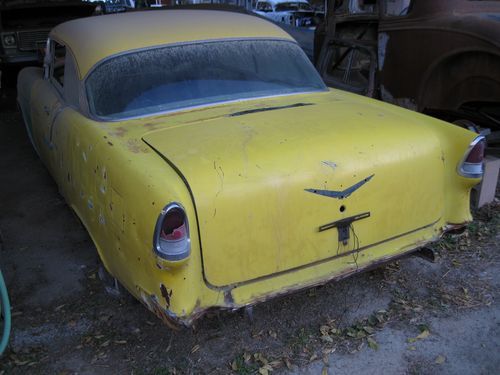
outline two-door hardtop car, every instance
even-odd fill
[[[25,68],[18,78],[18,99],[29,135],[36,150],[59,186],[60,191],[87,229],[108,272],[167,323],[189,324],[209,308],[237,309],[279,295],[340,278],[410,252],[441,236],[444,231],[470,221],[469,191],[481,178],[484,140],[472,132],[426,116],[343,91],[328,89],[296,42],[280,28],[258,17],[219,11],[171,10],[110,15],[67,22],[53,29],[49,37],[44,69]]]

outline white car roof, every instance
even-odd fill
[[[274,5],[282,3],[304,3],[308,4],[310,3],[306,0],[259,0],[258,3],[262,2],[266,2],[271,4]]]

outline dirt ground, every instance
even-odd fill
[[[0,264],[8,286],[13,309],[13,330],[9,349],[0,360],[0,374],[173,374],[208,373],[265,374],[269,373],[316,374],[498,374],[500,367],[500,206],[498,202],[475,213],[476,220],[463,235],[447,236],[433,247],[440,256],[434,264],[413,256],[363,274],[258,305],[253,309],[253,319],[240,312],[223,312],[202,318],[194,329],[173,331],[165,326],[142,305],[128,298],[116,299],[107,295],[97,275],[99,261],[94,246],[59,194],[55,185],[29,143],[19,114],[14,109],[11,94],[2,104],[0,115],[0,229],[1,240]]]

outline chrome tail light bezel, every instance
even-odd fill
[[[156,256],[164,260],[175,262],[181,261],[189,257],[191,250],[191,246],[188,217],[184,208],[180,203],[172,202],[165,206],[160,213],[156,222],[153,238],[153,250]],[[171,245],[181,247],[181,251],[169,252],[165,247],[170,242],[161,238],[161,233],[163,228],[164,220],[172,210],[181,210],[184,216],[185,236],[186,237],[179,240],[185,242],[182,244],[173,243],[177,241],[171,241]]]
[[[463,157],[457,167],[457,171],[460,176],[468,178],[482,178],[484,171],[484,153],[481,162],[477,163],[473,163],[467,162],[468,157],[472,151],[480,142],[484,142],[486,147],[486,140],[484,136],[480,135],[475,138],[469,145]]]

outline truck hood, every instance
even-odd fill
[[[308,102],[292,103],[289,99],[287,105],[238,112],[150,132],[143,136],[143,140],[177,170],[190,189],[196,209],[205,277],[207,282],[215,286],[235,285],[314,264],[340,255],[352,253],[354,257],[345,257],[345,262],[357,262],[354,254],[360,249],[397,238],[434,224],[442,217],[443,201],[444,167],[440,142],[431,129],[373,105],[351,101]],[[341,231],[335,224],[328,229],[328,225],[342,219],[348,220]]]

